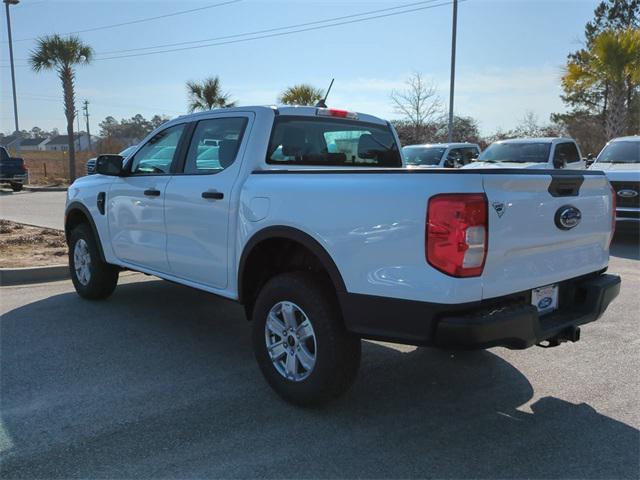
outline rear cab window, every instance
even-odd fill
[[[384,167],[397,168],[402,167],[401,155],[390,126],[347,119],[308,117],[287,115],[275,118],[266,160],[268,164],[275,165],[322,166],[347,167]]]

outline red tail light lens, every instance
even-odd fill
[[[617,200],[616,198],[617,194],[615,190],[611,184],[610,184],[612,203],[611,201],[612,212],[611,235],[609,245],[612,241],[615,233],[616,227],[616,216]]]
[[[455,277],[471,277],[481,275],[483,270],[486,257],[488,240],[487,202],[485,194],[443,194],[432,197],[428,203],[425,248],[426,260],[433,267],[442,272]]]

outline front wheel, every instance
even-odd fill
[[[23,184],[19,183],[11,183],[10,185],[13,191],[16,192],[21,191],[23,188]]]
[[[268,383],[281,397],[294,404],[306,406],[325,403],[344,393],[354,381],[359,367],[361,351],[361,340],[345,330],[335,297],[323,278],[304,272],[293,272],[279,275],[269,280],[259,293],[252,315],[253,327],[252,337],[254,350],[260,368]]]
[[[103,261],[100,256],[97,244],[92,231],[87,224],[81,224],[71,232],[69,240],[69,265],[71,278],[76,291],[81,297],[94,300],[106,298],[112,294],[117,284],[119,272],[117,267]]]

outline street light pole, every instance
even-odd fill
[[[450,95],[449,104],[448,136],[448,141],[450,144],[453,140],[454,100],[455,72],[456,52],[457,19],[457,14],[458,0],[453,0],[453,13],[452,36],[451,59]]]
[[[18,4],[20,0],[3,0],[6,8],[6,14],[8,38],[11,74],[12,82],[13,98],[14,110],[15,130],[18,135],[20,131],[19,129],[17,105],[16,87],[14,62],[12,42],[12,38],[10,18],[9,6]],[[17,147],[18,155],[20,152],[20,138],[18,138]]]

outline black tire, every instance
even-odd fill
[[[348,390],[356,377],[360,362],[361,352],[361,342],[359,338],[347,332],[343,324],[339,307],[332,289],[322,277],[305,272],[292,272],[278,275],[267,282],[259,293],[253,309],[252,322],[252,338],[255,355],[260,368],[270,386],[283,398],[291,403],[302,406],[308,406],[324,404],[336,398]],[[306,378],[295,382],[280,373],[272,361],[267,349],[265,329],[268,313],[280,302],[292,302],[303,310],[312,325],[315,337],[315,364]]]
[[[73,229],[69,238],[69,265],[71,278],[77,293],[84,298],[94,300],[104,299],[108,297],[113,293],[118,281],[119,269],[115,266],[107,263],[102,260],[100,256],[96,240],[90,227],[86,224],[81,224]],[[76,270],[74,255],[76,244],[81,240],[85,242],[90,257],[89,268],[90,275],[88,281],[85,279],[79,279]]]
[[[11,187],[14,192],[17,192],[22,190],[23,189],[23,185],[18,183],[11,183]]]

